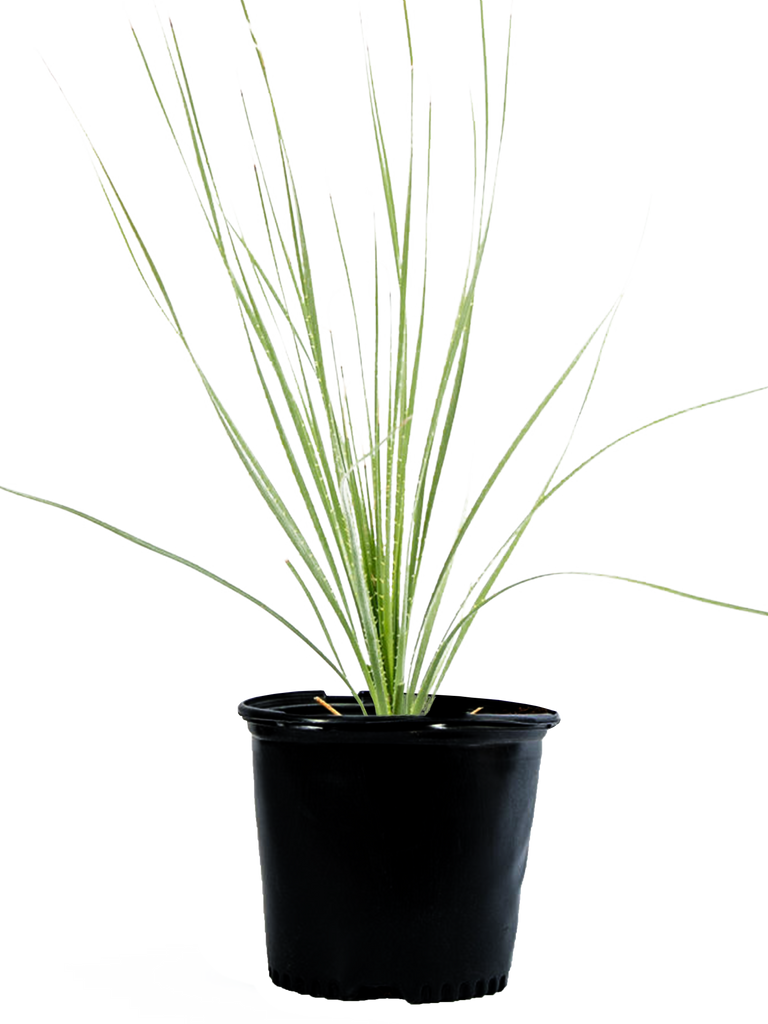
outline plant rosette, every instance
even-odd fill
[[[496,133],[487,0],[476,0],[480,90],[466,89],[471,158],[469,227],[451,325],[426,409],[426,326],[436,284],[430,275],[434,218],[435,83],[424,68],[422,205],[417,204],[418,107],[417,12],[413,0],[398,0],[395,10],[403,30],[407,158],[400,198],[384,113],[369,13],[355,4],[361,87],[367,95],[369,152],[376,156],[377,188],[364,187],[370,205],[367,286],[371,340],[362,327],[361,303],[327,159],[322,174],[341,283],[324,298],[316,285],[302,198],[274,76],[250,0],[230,0],[236,5],[273,141],[285,209],[280,215],[241,66],[233,67],[233,92],[246,141],[248,177],[256,200],[256,226],[266,242],[262,253],[231,197],[224,201],[220,169],[216,165],[176,13],[148,0],[172,89],[172,104],[126,0],[120,0],[129,47],[185,181],[238,322],[254,384],[293,494],[275,476],[212,377],[187,333],[164,267],[75,99],[40,46],[32,46],[36,59],[69,116],[109,224],[145,298],[179,347],[182,361],[203,392],[203,405],[260,509],[289,548],[279,561],[310,623],[309,627],[212,563],[123,527],[118,521],[3,479],[0,490],[9,501],[33,503],[128,547],[175,564],[269,618],[368,713],[359,693],[368,690],[375,715],[423,715],[457,667],[486,611],[527,587],[566,578],[635,590],[766,624],[768,602],[737,601],[601,566],[551,566],[505,580],[536,521],[607,457],[677,421],[768,395],[764,380],[642,417],[569,463],[594,397],[621,309],[626,308],[651,221],[655,194],[649,193],[629,268],[616,293],[537,401],[520,417],[486,470],[476,474],[473,438],[460,506],[450,536],[427,584],[428,554],[469,376],[482,277],[501,201],[502,168],[507,162],[511,89],[516,71],[516,3],[506,7],[504,47],[497,72]],[[569,430],[529,501],[452,601],[456,570],[486,507],[545,420],[546,412],[588,364]],[[350,344],[347,350],[333,323],[333,302],[346,298]],[[421,264],[413,257],[421,224]],[[418,422],[423,432],[414,453]]]

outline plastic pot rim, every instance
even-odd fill
[[[364,716],[351,694],[327,695],[323,690],[305,690],[268,694],[250,698],[239,704],[238,712],[248,723],[252,734],[262,736],[290,733],[294,735],[310,732],[317,738],[365,740],[412,736],[428,741],[461,736],[491,741],[495,738],[537,739],[560,722],[558,712],[538,706],[503,700],[440,694],[436,695],[428,713],[424,715],[375,716],[369,691],[362,691],[359,695],[370,714]],[[336,716],[314,700],[318,696],[342,713]]]

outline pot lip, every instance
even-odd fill
[[[420,716],[406,715],[389,716],[361,715],[352,694],[328,695],[320,689],[274,693],[252,697],[240,703],[238,713],[249,723],[298,729],[325,730],[338,734],[374,730],[384,732],[433,733],[438,730],[493,730],[541,732],[553,728],[561,721],[556,711],[533,705],[497,699],[437,694],[428,713]],[[335,716],[314,700],[319,697],[342,712]],[[369,691],[361,691],[358,695],[366,706],[374,711]]]

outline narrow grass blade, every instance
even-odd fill
[[[15,480],[0,480],[0,491],[10,502],[28,502],[45,512],[61,512],[61,518],[80,522],[82,529],[97,529],[101,538],[116,540],[121,548],[134,548],[137,555],[155,555],[169,565],[177,565],[218,588],[219,594],[228,594],[267,617],[282,630],[291,634],[296,648],[310,654],[318,664],[322,663],[342,683],[345,677],[344,669],[333,657],[330,651],[315,643],[298,622],[246,584],[241,584],[218,571],[222,566],[203,562],[198,554],[189,555],[181,548],[160,543],[118,523],[117,519],[107,519],[71,502],[50,498],[45,493],[19,487]]]

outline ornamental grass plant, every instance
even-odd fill
[[[475,167],[471,191],[455,200],[466,205],[472,224],[458,289],[451,293],[431,273],[432,107],[418,102],[419,40],[413,37],[406,2],[402,9],[402,46],[410,68],[407,160],[397,161],[383,110],[379,72],[367,56],[365,82],[383,219],[378,221],[366,270],[351,263],[343,227],[331,202],[333,233],[319,244],[295,178],[269,62],[259,43],[258,21],[242,2],[243,24],[266,99],[269,121],[257,116],[251,98],[241,95],[240,124],[252,161],[252,201],[260,221],[258,230],[245,229],[229,204],[189,60],[172,23],[163,35],[174,88],[166,90],[142,40],[134,33],[139,66],[178,155],[180,170],[239,315],[242,336],[225,342],[246,347],[251,364],[254,393],[273,427],[269,445],[239,428],[222,388],[214,385],[190,340],[190,332],[175,302],[170,276],[126,198],[116,170],[91,147],[105,200],[150,298],[188,356],[232,450],[282,531],[290,554],[286,566],[317,624],[311,635],[289,610],[273,608],[268,594],[253,594],[199,564],[71,506],[4,487],[5,491],[60,508],[207,576],[252,602],[308,647],[349,689],[365,714],[359,690],[369,690],[377,715],[424,715],[476,619],[487,605],[519,586],[560,572],[510,578],[513,556],[539,510],[600,457],[633,436],[691,412],[765,390],[762,386],[675,410],[619,435],[566,472],[561,468],[593,389],[621,298],[617,298],[505,439],[483,437],[480,423],[471,444],[495,450],[493,468],[470,499],[451,541],[443,547],[439,529],[449,450],[455,449],[465,371],[472,351],[475,304],[499,189],[507,119],[512,24],[503,38],[490,38],[479,0],[474,44],[482,54],[482,90],[465,130]],[[452,575],[485,506],[497,498],[499,480],[514,472],[517,454],[577,370],[590,364],[574,420],[551,464],[542,467],[537,492],[524,515],[496,539],[494,554],[460,583],[462,598],[446,607]],[[326,318],[319,283],[331,262],[347,295],[352,337],[338,339]],[[615,579],[742,612],[765,615],[767,611],[680,590],[656,581],[613,575]],[[447,332],[434,329],[427,299],[437,291],[452,320]],[[269,461],[276,449],[289,472],[290,489],[278,482]],[[501,92],[491,90],[491,63],[503,67]]]

